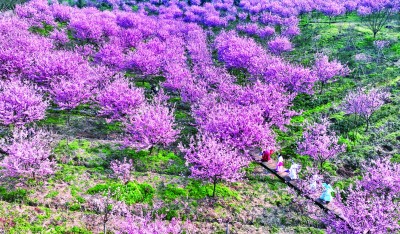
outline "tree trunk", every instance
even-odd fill
[[[106,234],[107,233],[106,224],[107,221],[105,219],[103,222],[103,230],[104,234]]]
[[[70,110],[67,110],[67,124],[68,130],[65,132],[67,136],[66,137],[66,144],[68,148],[69,145],[69,138],[70,122],[70,117],[71,113]]]
[[[370,123],[369,118],[366,118],[366,127],[365,132],[367,132],[369,128],[369,121]]]
[[[214,179],[213,184],[213,192],[212,197],[215,197],[215,193],[216,189],[217,179]]]
[[[70,120],[71,110],[67,110],[67,126],[70,127]]]
[[[105,206],[105,210],[104,210],[105,212],[103,222],[103,233],[105,234],[107,233],[107,229],[106,224],[108,220],[108,202],[106,202]]]
[[[319,94],[322,94],[325,84],[324,82],[321,82],[321,86]]]

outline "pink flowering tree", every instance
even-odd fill
[[[246,106],[253,105],[257,105],[260,109],[264,111],[263,116],[265,120],[269,123],[278,127],[282,130],[285,130],[285,125],[289,124],[292,117],[298,113],[290,109],[293,100],[295,96],[294,94],[285,94],[284,88],[278,85],[274,84],[265,84],[257,80],[253,85],[245,88],[243,94],[237,96],[237,100],[238,104]]]
[[[328,56],[322,54],[318,54],[320,55],[317,55],[315,63],[312,69],[312,71],[317,78],[321,83],[321,88],[320,93],[322,93],[324,86],[329,82],[335,82],[334,78],[340,76],[344,76],[348,75],[350,71],[348,67],[343,65],[339,62],[335,60],[331,61],[330,62]]]
[[[382,30],[382,29],[387,23],[390,18],[390,16],[398,11],[400,6],[398,2],[389,0],[360,0],[358,5],[357,14],[363,17],[363,21],[372,32],[374,39],[378,32]]]
[[[71,110],[75,108],[79,105],[84,103],[88,101],[92,95],[91,89],[92,91],[93,87],[87,83],[90,83],[86,80],[78,79],[74,79],[72,80],[62,80],[56,81],[51,84],[50,94],[51,94],[55,103],[62,109],[67,110]]]
[[[302,155],[307,155],[314,159],[315,161],[320,163],[321,168],[326,160],[336,157],[340,153],[345,152],[345,145],[338,144],[338,138],[335,133],[329,130],[330,123],[327,119],[323,119],[321,123],[316,123],[312,125],[307,127],[303,134],[303,140],[297,144],[298,149],[297,152]]]
[[[347,114],[354,114],[359,116],[363,118],[366,123],[366,127],[365,131],[368,131],[371,115],[377,110],[386,102],[384,101],[390,97],[390,93],[375,88],[367,92],[363,89],[359,89],[353,92],[350,92],[344,99],[341,105],[343,110]]]
[[[400,205],[393,195],[384,196],[371,193],[370,191],[364,190],[358,186],[353,187],[346,194],[346,201],[342,200],[339,196],[336,199],[335,205],[341,212],[343,219],[339,219],[332,215],[323,219],[324,223],[328,226],[327,231],[329,233],[337,233],[341,234],[352,233],[395,233],[400,230],[399,224],[398,224],[400,209],[399,210]]]
[[[243,154],[251,157],[250,151],[258,148],[262,148],[266,146],[275,147],[275,135],[271,129],[271,125],[265,121],[263,109],[256,105],[244,106],[233,103],[226,102],[218,103],[212,99],[215,97],[205,97],[202,101],[194,110],[194,116],[197,123],[202,131],[212,134],[218,139],[230,146],[239,150]]]
[[[295,204],[301,205],[300,211],[306,211],[311,217],[319,219],[327,226],[327,233],[336,233],[340,234],[355,233],[395,233],[400,230],[400,226],[398,222],[400,216],[399,203],[398,199],[399,195],[400,168],[398,164],[391,163],[388,158],[384,158],[373,161],[368,165],[364,165],[363,179],[354,183],[349,189],[336,191],[336,195],[332,205],[335,209],[335,214],[331,212],[326,213],[322,211],[302,197],[298,196],[294,201]],[[318,196],[322,192],[319,186],[312,188],[311,184],[321,179],[320,173],[314,169],[306,171],[305,179],[297,181],[297,186],[303,194],[311,196],[317,192]],[[291,191],[292,194],[297,195],[295,191]]]
[[[48,106],[48,102],[44,100],[42,95],[38,91],[37,87],[32,85],[27,84],[15,79],[10,81],[0,81],[0,124],[7,125],[13,124],[19,126],[32,122],[39,120],[44,119],[46,110]]]
[[[290,51],[294,48],[292,48],[292,44],[288,38],[284,37],[277,37],[272,40],[268,42],[268,47],[271,52],[278,55],[284,52]]]
[[[66,110],[69,112],[73,109],[82,104],[89,101],[92,96],[93,92],[93,85],[87,80],[80,78],[75,79],[67,80],[62,79],[52,82],[49,91],[55,104],[59,106],[61,110]],[[68,114],[67,122],[69,126],[70,115]]]
[[[188,148],[183,148],[181,144],[180,147],[181,151],[185,153],[185,159],[190,166],[191,176],[194,178],[201,179],[213,183],[213,191],[212,195],[214,198],[215,194],[216,184],[221,181],[225,181],[232,182],[241,179],[244,175],[241,169],[249,163],[249,159],[243,156],[234,148],[219,141],[214,137],[209,134],[199,134],[196,141],[192,138]]]
[[[140,72],[145,76],[152,75],[158,75],[164,62],[163,58],[165,48],[165,44],[158,38],[154,38],[146,42],[139,42],[134,52],[128,54],[127,62],[126,67],[133,70]]]
[[[0,142],[0,148],[8,155],[1,161],[0,165],[2,168],[1,173],[8,177],[20,177],[37,179],[38,178],[42,178],[49,175],[54,174],[56,163],[48,158],[51,154],[51,144],[53,140],[49,133],[42,130],[38,130],[21,128],[16,128],[13,132],[12,138],[7,138]]]
[[[386,158],[373,161],[370,166],[364,166],[365,171],[362,180],[356,182],[355,186],[351,187],[348,191],[340,193],[345,195],[346,199],[342,199],[341,196],[337,196],[337,202],[334,203],[341,211],[343,219],[338,219],[333,216],[328,216],[323,220],[328,227],[328,233],[395,233],[400,231],[400,226],[398,222],[400,218],[400,206],[398,198],[400,194],[399,184],[400,180],[400,166],[390,162],[389,158]]]
[[[277,83],[281,84],[287,90],[292,93],[303,93],[312,94],[313,90],[314,84],[317,80],[311,69],[300,66],[293,65],[278,59],[274,59],[272,60],[268,60],[262,63],[260,63],[262,67],[266,67],[263,72],[263,76],[266,82],[273,83]]]
[[[364,165],[364,169],[363,178],[359,183],[362,188],[367,191],[373,192],[382,195],[388,194],[399,195],[400,193],[400,164],[396,163],[392,163],[389,158],[381,158],[371,162],[371,166]]]
[[[228,32],[223,32],[218,35],[215,40],[215,46],[218,52],[218,56],[219,60],[224,62],[227,68],[247,68],[251,65],[251,60],[253,57],[257,57],[261,55],[265,52],[262,47],[255,42],[253,38],[247,38],[239,37],[233,30]]]
[[[174,121],[173,109],[172,111],[166,106],[160,103],[144,104],[133,114],[129,116],[125,122],[125,126],[126,136],[124,141],[126,146],[135,148],[139,150],[146,149],[150,149],[150,151],[156,146],[162,146],[166,147],[176,141],[179,132]]]
[[[121,161],[115,160],[111,162],[110,166],[113,172],[113,176],[124,182],[126,184],[130,179],[130,175],[133,167],[133,163],[132,159],[128,160],[127,161],[126,156],[123,161]]]
[[[144,94],[143,89],[132,87],[131,86],[128,81],[122,78],[120,78],[108,84],[105,89],[101,90],[99,94],[96,98],[96,100],[100,107],[100,116],[106,116],[108,121],[114,120],[119,121],[123,120],[126,116],[132,113],[141,105],[145,102],[145,98]]]

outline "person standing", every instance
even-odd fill
[[[280,172],[283,171],[284,161],[282,156],[280,155],[279,154],[278,161],[276,168],[276,172]]]
[[[321,196],[320,195],[320,199],[323,203],[327,204],[332,200],[332,196],[331,194],[333,191],[333,189],[329,183],[322,183],[322,185],[324,188],[324,190]]]
[[[295,180],[298,179],[298,173],[300,170],[300,165],[294,162],[293,161],[292,159],[292,163],[289,169],[289,178],[290,176],[291,180]]]
[[[267,149],[263,151],[262,154],[262,160],[260,161],[264,162],[267,162],[271,160],[271,155],[275,152],[271,149]]]

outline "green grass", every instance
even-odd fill
[[[52,198],[56,197],[59,193],[58,191],[52,191],[48,193],[45,197],[46,198]]]
[[[87,170],[86,167],[82,166],[77,166],[62,164],[59,165],[60,169],[56,171],[54,178],[56,180],[62,181],[65,182],[70,182],[76,179],[77,179],[78,176],[82,174]]]
[[[137,203],[150,203],[152,200],[155,192],[154,188],[150,185],[145,183],[142,184],[134,182],[128,182],[127,184],[123,184],[115,182],[108,182],[103,184],[99,184],[87,190],[87,194],[96,194],[100,193],[104,196],[107,196],[109,190],[112,197],[118,201],[122,201],[129,205]]]
[[[293,199],[290,194],[281,191],[277,191],[277,192],[272,194],[272,196],[266,198],[266,201],[274,205],[279,207],[280,206],[285,206],[291,203]]]
[[[34,33],[36,33],[43,36],[49,36],[54,29],[54,27],[45,23],[43,23],[43,27],[37,27],[35,26],[30,28],[29,30]]]
[[[295,233],[300,234],[323,234],[326,233],[322,230],[316,228],[310,227],[303,227],[299,226],[294,228]]]
[[[57,146],[55,147],[54,152],[57,153],[65,153],[66,149],[68,151],[75,151],[79,149],[81,149],[87,151],[90,149],[90,145],[91,145],[90,141],[82,139],[76,139],[72,141],[67,142],[67,140],[63,139],[65,140],[60,140]]]
[[[390,48],[390,51],[394,53],[395,55],[400,56],[400,42],[396,42],[398,43],[394,43]]]
[[[61,227],[63,226],[58,226],[54,228],[55,233],[66,234],[91,234],[92,232],[86,229],[81,227],[77,227],[75,226],[71,228]]]
[[[24,189],[8,190],[5,188],[0,186],[0,200],[6,201],[9,202],[23,202],[27,200],[28,191]]]
[[[337,181],[333,184],[333,187],[342,190],[348,189],[350,186],[354,184],[356,180],[361,179],[363,178],[359,177],[353,177],[355,178],[350,178]]]
[[[400,154],[394,154],[391,159],[391,162],[396,163],[400,163]]]
[[[176,119],[178,120],[181,119],[187,119],[188,117],[188,116],[185,112],[177,110],[174,114]]]
[[[158,196],[165,201],[173,201],[179,198],[186,198],[186,197],[197,200],[206,198],[212,195],[213,185],[209,183],[205,184],[200,181],[190,179],[187,185],[179,188],[177,184],[169,184],[158,191]],[[233,198],[240,201],[240,197],[238,192],[232,190],[228,187],[220,183],[216,187],[216,196],[225,199],[229,199]]]
[[[179,187],[175,184],[169,184],[164,188],[162,189],[158,192],[162,200],[166,201],[168,202],[173,201],[179,198],[188,196],[188,192],[185,188],[181,188]]]
[[[193,180],[191,180],[187,186],[185,188],[188,192],[189,197],[190,197],[194,199],[202,199],[212,195],[213,188],[213,184],[203,184],[199,181]],[[221,184],[217,184],[216,189],[216,196],[219,197],[226,199],[227,198],[231,198],[240,199],[240,197],[238,193],[225,186]]]
[[[170,151],[159,149],[155,149],[151,152],[144,150],[138,152],[132,149],[127,148],[123,149],[118,149],[118,146],[114,147],[110,145],[100,145],[90,149],[89,152],[99,153],[100,152],[104,154],[109,158],[122,160],[125,157],[134,161],[134,167],[136,171],[143,172],[149,171],[167,174],[179,175],[184,174],[188,174],[188,170],[186,166],[183,158]]]
[[[334,164],[328,161],[327,161],[325,162],[324,162],[322,166],[322,170],[329,173],[330,174],[335,176],[337,175],[336,172],[337,168],[336,164]]]
[[[144,88],[150,90],[151,88],[151,84],[149,82],[145,81],[146,82],[138,81],[136,83],[135,81],[135,86],[137,87]]]
[[[5,203],[0,203],[0,215],[2,219],[0,226],[4,229],[1,229],[6,233],[14,234],[29,233],[35,233],[64,234],[88,234],[92,233],[92,232],[82,227],[72,226],[74,227],[67,227],[63,225],[57,225],[53,222],[57,220],[60,221],[64,215],[62,214],[53,213],[49,208],[41,207],[37,207],[33,210],[25,210],[22,214],[16,205]]]

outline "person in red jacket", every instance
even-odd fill
[[[271,160],[271,156],[274,152],[272,149],[268,150],[269,149],[265,150],[262,152],[262,160],[260,161],[265,162],[269,162],[267,161]]]

